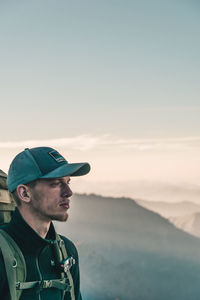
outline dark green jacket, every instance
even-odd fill
[[[3,228],[14,240],[17,243],[23,254],[26,262],[27,272],[27,276],[26,281],[36,281],[61,278],[60,273],[54,266],[55,259],[53,253],[52,243],[56,238],[54,226],[51,224],[49,231],[45,239],[41,238],[23,219],[18,210],[16,210],[12,218],[11,222],[4,226]],[[55,288],[51,288],[40,290],[35,288],[33,289],[28,289],[23,291],[20,300],[62,300],[62,294],[60,290]],[[71,269],[71,274],[73,278],[75,294],[76,300],[81,300],[80,289],[78,254],[75,245],[70,240],[65,237],[61,236],[64,241],[69,256],[73,256],[76,262]],[[9,293],[7,279],[2,256],[0,253],[0,299],[5,300],[9,299]],[[71,300],[69,292],[67,292],[64,300]]]

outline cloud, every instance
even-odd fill
[[[46,139],[48,140],[27,140],[14,142],[8,141],[10,142],[0,142],[0,149],[4,149],[6,148],[11,149],[29,147],[35,147],[49,145],[52,147],[63,147],[68,146],[69,148],[85,150],[95,147],[97,143],[98,138],[96,137],[91,136],[87,135],[80,135],[82,136],[78,136],[70,138]]]
[[[80,135],[75,137],[41,140],[28,140],[13,142],[0,142],[0,149],[13,149],[29,147],[35,147],[48,145],[51,147],[68,147],[68,149],[79,150],[101,149],[106,149],[116,147],[123,149],[133,149],[141,151],[154,150],[177,150],[200,149],[200,136],[181,137],[173,138],[146,138],[148,139],[140,138],[142,139],[127,138],[125,139],[112,136],[108,134],[96,136],[88,135]]]

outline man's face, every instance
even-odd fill
[[[66,221],[68,217],[69,201],[70,203],[69,197],[73,196],[70,187],[69,189],[70,176],[60,178],[52,179],[39,179],[34,187],[30,189],[31,196],[30,207],[33,213],[41,219],[45,221],[57,220],[58,221]]]

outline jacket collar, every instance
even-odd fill
[[[38,233],[33,230],[23,218],[20,213],[18,209],[16,209],[14,213],[10,222],[4,228],[4,229],[15,241],[21,249],[24,254],[27,252],[30,253],[34,253],[39,251],[44,247],[52,243],[55,243],[56,237],[55,229],[53,225],[53,223],[51,223],[49,230],[45,239],[41,237]]]

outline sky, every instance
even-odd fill
[[[12,1],[0,0],[0,95],[1,111],[0,126],[0,169],[7,172],[11,161],[17,153],[27,147],[48,146],[57,148],[70,162],[89,161],[91,165],[90,175],[72,180],[72,185],[75,192],[95,193],[114,196],[125,196],[155,201],[191,201],[200,203],[200,160],[199,156],[200,144],[200,104],[199,100],[200,56],[200,6],[199,1],[173,0],[140,0],[76,0],[47,0],[26,0]]]

